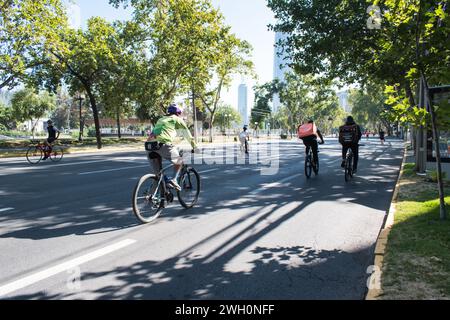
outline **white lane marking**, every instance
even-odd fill
[[[50,268],[39,272],[18,280],[12,282],[7,284],[0,287],[0,297],[7,295],[15,291],[19,290],[43,280],[51,277],[60,273],[74,268],[88,262],[106,255],[136,243],[136,240],[127,239],[112,245],[95,251],[85,255],[63,263]]]
[[[42,166],[37,166],[31,167],[33,166],[23,167],[19,167],[5,168],[1,168],[2,171],[24,171],[41,170],[58,167],[73,166],[77,165],[90,164],[97,163],[113,161],[110,159],[106,160],[102,160],[90,161],[71,163],[54,165]]]
[[[15,209],[13,208],[2,208],[4,209],[0,209],[0,212],[4,212],[9,211]]]
[[[149,167],[151,166],[148,164],[145,165],[137,166],[124,167],[112,169],[95,171],[89,172],[85,172],[77,174],[79,175],[85,175],[103,173],[117,171],[132,169],[138,168]]]

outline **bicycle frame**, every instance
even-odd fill
[[[165,172],[169,169],[175,166],[172,164],[168,166],[167,166],[158,172],[157,177],[159,177],[158,187],[157,188],[152,196],[153,198],[156,197],[156,196],[160,190],[160,186],[162,186],[165,197],[167,198],[167,187],[166,182],[164,178],[165,176]]]

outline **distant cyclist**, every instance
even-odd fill
[[[248,132],[248,128],[246,125],[243,129],[243,130],[239,135],[239,140],[241,144],[241,150],[245,151],[246,154],[250,153],[249,152],[249,146],[248,141],[249,143],[250,136]]]
[[[352,116],[349,116],[346,121],[346,124],[339,129],[339,143],[343,146],[342,153],[342,158],[343,160],[341,166],[343,168],[345,168],[345,161],[348,150],[351,148],[354,155],[354,163],[353,172],[357,173],[358,164],[359,156],[359,142],[362,138],[362,134],[360,126],[356,124]]]
[[[318,143],[317,138],[320,138],[321,142],[320,144],[324,144],[324,140],[320,130],[318,130],[313,120],[309,120],[308,122],[298,127],[298,137],[303,140],[303,142],[306,147],[306,154],[309,155],[310,148],[312,148],[314,160],[317,165],[319,164],[318,149]]]
[[[46,160],[49,158],[52,151],[52,144],[59,138],[60,132],[60,131],[53,126],[53,121],[48,119],[47,124],[48,137],[47,139],[44,143],[46,147],[45,150],[45,155],[43,159],[41,160]]]
[[[168,106],[167,115],[161,118],[157,123],[154,129],[148,138],[148,142],[153,142],[152,147],[152,151],[148,151],[148,158],[156,174],[162,170],[162,159],[170,161],[174,164],[175,172],[175,177],[168,182],[171,185],[178,191],[181,191],[181,188],[177,182],[178,177],[183,166],[183,159],[180,154],[180,151],[173,144],[178,132],[191,144],[194,151],[198,148],[185,122],[181,117],[182,109],[175,104]]]

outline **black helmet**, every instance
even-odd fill
[[[53,121],[52,120],[48,120],[47,123],[49,125],[53,125]]]

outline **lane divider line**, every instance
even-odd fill
[[[126,167],[117,168],[113,169],[103,170],[88,172],[79,173],[78,175],[85,175],[94,174],[110,172],[117,171],[132,169],[138,168],[149,167],[149,164],[145,164],[147,165],[136,166]]]
[[[65,262],[42,271],[36,273],[15,281],[9,283],[0,287],[0,297],[4,296],[34,284],[63,272],[69,270],[86,263],[124,248],[133,244],[137,242],[136,240],[128,239],[92,252],[69,261]]]
[[[2,208],[4,209],[0,209],[0,212],[4,212],[12,210],[14,210],[14,208]]]

